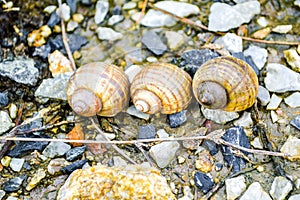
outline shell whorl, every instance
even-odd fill
[[[98,111],[92,111],[93,115],[96,112],[97,115],[110,117],[115,115],[126,108],[129,103],[129,82],[126,76],[123,71],[114,65],[101,62],[94,62],[82,66],[76,70],[76,71],[70,79],[67,88],[67,95],[69,104],[74,111],[74,104],[75,100],[71,100],[73,95],[80,96],[82,91],[88,91],[93,94],[87,95],[88,92],[82,93],[81,98],[77,97],[76,100],[80,99],[81,103],[76,103],[82,105],[82,101],[87,105],[91,104],[91,102],[97,102],[100,106],[99,102],[101,102],[101,110]],[[98,101],[88,99],[86,98],[95,97],[95,96],[101,100]],[[92,116],[90,113],[89,116]]]
[[[231,56],[224,56],[212,59],[203,64],[197,71],[194,77],[193,82],[193,91],[194,95],[199,103],[208,108],[221,109],[227,111],[241,111],[246,109],[253,105],[255,101],[257,95],[258,89],[258,80],[257,76],[251,66],[245,62],[241,60]],[[203,88],[203,84],[211,85],[209,83],[215,83],[223,87],[226,92],[226,95],[217,92],[210,90],[210,86],[205,87],[205,90],[210,91],[214,99],[219,99],[219,105],[206,105],[201,102],[201,88]]]
[[[175,65],[166,63],[155,63],[147,66],[140,71],[135,77],[131,85],[130,91],[130,95],[134,104],[139,101],[139,104],[134,106],[139,108],[142,104],[148,106],[149,104],[149,109],[146,113],[152,114],[160,112],[164,114],[170,114],[178,112],[186,108],[191,101],[192,97],[191,84],[191,78],[186,72],[179,68]]]

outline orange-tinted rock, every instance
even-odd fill
[[[80,124],[76,124],[72,130],[67,134],[66,138],[70,140],[84,140],[84,133],[82,127],[81,128]],[[71,142],[70,144],[74,147],[81,146],[84,144],[80,143]]]
[[[53,77],[58,76],[56,75],[61,74],[67,72],[71,72],[73,71],[72,64],[67,57],[64,56],[60,51],[56,50],[53,53],[49,54],[48,59],[49,65],[49,69],[51,72]]]

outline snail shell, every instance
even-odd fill
[[[154,114],[159,112],[165,114],[170,114],[178,112],[186,108],[191,101],[192,97],[191,83],[192,81],[191,77],[183,70],[179,68],[175,65],[166,63],[155,63],[148,66],[142,69],[135,77],[131,85],[130,91],[130,95],[133,102],[136,108],[141,111],[148,114]]]
[[[76,113],[82,116],[92,116],[97,115],[110,117],[115,115],[126,108],[129,103],[129,89],[130,85],[127,77],[121,69],[114,65],[101,62],[94,62],[82,66],[73,74],[68,83],[67,88],[67,93],[68,103]]]
[[[215,109],[221,109],[227,111],[241,111],[246,109],[252,106],[255,101],[258,91],[258,79],[256,74],[249,64],[237,58],[229,56],[222,56],[210,60],[203,64],[197,71],[194,77],[192,85],[194,95],[199,103],[208,108]]]

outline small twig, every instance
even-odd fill
[[[138,26],[140,22],[141,21],[145,14],[145,12],[148,2],[148,0],[144,0],[141,12],[138,20],[136,22]]]

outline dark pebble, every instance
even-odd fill
[[[15,192],[19,190],[22,184],[22,183],[26,177],[26,175],[21,175],[21,176],[13,178],[2,184],[2,190],[4,190],[6,192]]]
[[[148,139],[155,138],[156,132],[155,128],[153,124],[146,124],[148,125],[144,125],[140,126],[138,138],[141,139]]]
[[[35,150],[42,152],[44,149],[48,144],[48,142],[21,142],[17,144],[14,148],[9,151],[8,151],[7,155],[11,157],[21,157],[27,155]]]
[[[178,127],[187,121],[187,119],[186,114],[187,110],[183,110],[183,111],[176,113],[168,115],[168,122],[171,128],[175,128]]]
[[[0,105],[1,109],[2,107],[6,107],[9,103],[9,101],[8,92],[6,91],[2,92],[0,92]]]
[[[82,154],[85,152],[86,148],[86,146],[81,146],[83,147],[77,147],[73,148],[66,152],[66,160],[69,161],[73,161],[77,159],[81,158]]]
[[[1,46],[5,48],[9,48],[13,46],[15,43],[13,37],[8,37],[10,38],[5,37],[7,38],[3,38],[1,44]]]
[[[244,61],[250,65],[255,72],[257,76],[258,74],[259,76],[259,70],[256,65],[252,59],[252,57],[250,56],[245,57],[243,53],[244,52],[236,52],[232,53],[232,56],[240,59]]]
[[[291,120],[290,124],[299,130],[300,130],[300,115],[298,115],[293,119]]]
[[[77,9],[77,0],[66,0],[67,3],[70,8],[72,13],[75,13]]]
[[[37,128],[39,128],[43,126],[43,123],[42,118],[39,118],[29,123],[19,127],[17,130],[18,131],[23,132],[21,131],[26,131],[31,130]],[[26,136],[30,137],[33,135],[29,134]]]
[[[87,161],[85,158],[84,160],[80,160],[73,163],[61,169],[61,172],[65,174],[70,174],[77,169],[79,169],[83,167],[83,166]]]
[[[215,164],[215,170],[217,171],[221,171],[223,167],[223,164],[219,163]]]
[[[23,168],[27,170],[28,170],[28,171],[32,169],[30,163],[26,161],[25,163],[24,161]]]
[[[161,55],[167,50],[167,46],[163,43],[158,35],[153,31],[149,31],[145,33],[142,38],[142,42],[150,51],[156,55]]]
[[[209,151],[212,156],[216,155],[218,152],[219,151],[218,148],[217,144],[212,141],[208,140],[204,140],[202,144],[202,146],[206,147]]]
[[[112,9],[112,15],[121,15],[122,13],[122,8],[118,5],[116,6]]]
[[[250,148],[250,144],[248,139],[243,128],[239,126],[235,127],[232,127],[226,130],[226,131],[222,137],[224,140],[232,144],[247,148]],[[234,150],[235,152],[236,150],[224,145],[221,145],[222,152],[224,159],[228,165],[233,167],[232,168],[233,172],[237,172],[244,168],[246,162],[243,158],[235,156]],[[246,156],[250,153],[242,151]]]
[[[85,37],[75,34],[67,34],[68,41],[70,48],[71,52],[73,52],[80,49],[83,45],[85,45],[88,41]],[[52,37],[49,39],[49,43],[53,52],[55,50],[59,50],[64,54],[66,54],[66,51],[62,40],[62,36],[60,35],[55,36],[57,37]]]
[[[43,60],[47,60],[48,56],[51,52],[51,47],[49,43],[46,44],[35,48],[33,53],[32,56],[37,56],[43,59]]]
[[[214,184],[213,179],[211,177],[204,173],[200,172],[196,172],[194,176],[194,180],[197,187],[205,194],[211,190],[213,188]]]
[[[92,5],[92,0],[81,0],[81,2],[82,4],[87,6]]]
[[[209,60],[210,60],[219,56],[219,54],[207,49],[202,49],[200,50],[191,50],[183,52],[178,60],[174,60],[173,62],[181,68],[182,68],[187,72],[193,77],[197,70],[201,65]]]
[[[60,19],[56,12],[52,12],[49,19],[47,23],[48,26],[52,28],[60,22]]]

